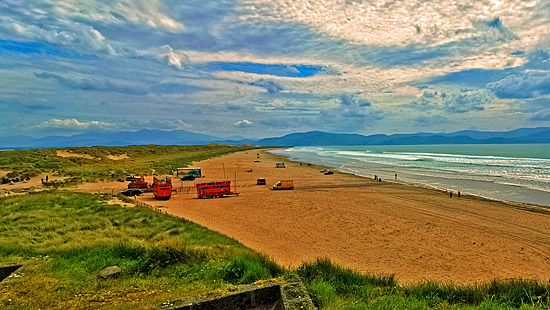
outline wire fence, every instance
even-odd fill
[[[190,193],[196,193],[196,187],[194,186],[182,186],[178,187],[173,187],[173,191],[177,192],[176,193],[176,194],[181,193],[189,194]]]
[[[117,193],[112,196],[116,197],[122,201],[127,203],[134,204],[138,207],[145,208],[158,212],[165,214],[169,214],[166,211],[162,210],[160,206],[154,206],[147,203],[141,201],[137,199],[137,196],[129,197],[122,194],[121,193]]]

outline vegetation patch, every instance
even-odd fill
[[[86,308],[125,309],[130,307],[138,309],[151,309],[165,302],[193,296],[213,297],[238,290],[240,284],[279,276],[283,270],[263,255],[256,253],[234,240],[188,221],[143,208],[126,208],[106,203],[109,197],[54,190],[0,199],[0,265],[24,263],[24,267],[0,286],[0,309],[47,309]],[[119,266],[122,270],[120,277],[106,280],[98,278],[99,271],[108,266]]]
[[[43,173],[50,173],[69,177],[65,181],[55,186],[83,182],[124,179],[127,175],[136,174],[150,175],[154,173],[163,174],[172,174],[177,168],[184,167],[193,162],[244,150],[255,148],[254,146],[246,145],[239,146],[231,145],[210,144],[197,146],[166,146],[152,145],[142,146],[108,147],[99,146],[89,147],[57,148],[10,150],[0,152],[0,169],[9,171],[8,176],[22,178],[33,177]]]
[[[496,281],[487,285],[471,286],[459,286],[430,283],[408,286],[398,285],[393,276],[379,275],[363,275],[331,263],[329,259],[320,259],[312,263],[305,264],[298,269],[298,273],[304,281],[315,304],[321,309],[473,309],[550,309],[550,285],[522,280]]]

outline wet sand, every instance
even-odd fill
[[[337,172],[331,176],[318,172],[325,167],[297,163],[280,156],[260,151],[248,151],[195,163],[194,167],[202,167],[205,177],[197,182],[225,180],[223,176],[234,183],[236,174],[238,196],[213,199],[197,199],[193,186],[195,182],[174,180],[175,188],[184,189],[167,201],[155,201],[151,193],[147,193],[138,200],[154,205],[171,214],[185,218],[234,238],[249,247],[268,255],[281,265],[293,267],[320,257],[328,257],[334,262],[361,272],[395,274],[400,283],[415,283],[428,280],[466,284],[487,282],[495,279],[518,278],[534,279],[546,282],[550,281],[550,211],[527,205],[490,201],[472,197],[450,198],[449,194],[438,190],[388,182],[378,182],[368,178]],[[296,189],[288,191],[274,191],[269,188],[280,179],[293,179]],[[267,178],[267,186],[255,185],[258,177]],[[285,162],[287,168],[275,168],[275,162]],[[259,152],[261,162],[254,162]]]

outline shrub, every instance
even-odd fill
[[[229,263],[226,264],[223,270],[222,278],[226,281],[237,283],[250,283],[261,279],[265,279],[275,277],[282,273],[282,269],[263,255],[252,256],[251,254],[246,256],[236,257],[231,259]]]

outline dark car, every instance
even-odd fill
[[[130,197],[133,196],[137,196],[142,195],[142,191],[139,189],[131,188],[133,189],[128,189],[121,192],[122,195]]]
[[[258,178],[257,181],[257,185],[266,185],[266,179],[264,178]]]

